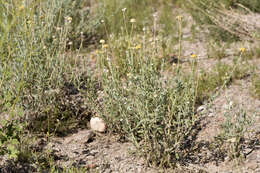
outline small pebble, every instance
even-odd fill
[[[206,110],[206,106],[202,105],[198,107],[197,110],[198,113],[203,112]]]
[[[209,112],[208,117],[213,117],[214,115],[214,113],[210,113]]]

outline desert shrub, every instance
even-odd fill
[[[253,40],[259,40],[259,38],[254,36],[258,33],[259,25],[250,23],[247,19],[245,14],[249,11],[260,12],[260,5],[259,1],[252,0],[250,1],[238,1],[224,0],[220,1],[198,0],[191,0],[186,3],[187,12],[191,14],[197,23],[205,27],[209,30],[211,36],[216,39],[220,39],[224,41],[232,41],[240,39]],[[230,8],[237,10],[230,11]]]
[[[48,9],[48,11],[42,11],[38,12],[42,18],[46,17],[51,20],[47,22],[50,28],[50,33],[46,34],[49,36],[50,43],[54,43],[52,41],[62,33],[65,34],[64,30],[62,31],[60,30],[66,26],[66,39],[67,47],[74,48],[78,48],[83,45],[86,46],[95,42],[98,36],[97,30],[100,25],[99,18],[95,15],[91,15],[92,4],[88,1],[84,1],[76,0],[75,1],[69,0],[65,0],[61,1],[55,1],[51,2],[47,1],[44,1],[36,5],[44,9]],[[52,8],[48,8],[51,4]],[[50,15],[52,16],[50,19]]]
[[[149,19],[151,16],[152,12],[154,12],[154,8],[147,8],[147,6],[153,7],[152,6],[159,3],[158,1],[154,1],[154,0],[150,1],[146,0],[142,1],[135,0],[131,1],[123,0],[110,0],[108,1],[104,0],[100,2],[100,11],[102,11],[103,20],[107,26],[108,33],[120,33],[122,29],[122,25],[123,26],[131,27],[129,25],[125,25],[124,21],[130,21],[131,17],[136,19],[138,24],[137,27],[141,31],[142,27],[148,24],[151,24],[151,21]],[[122,12],[125,11],[124,13]],[[129,27],[128,30],[130,29]]]
[[[80,27],[88,21],[88,14],[82,9],[85,4],[80,1],[69,0],[59,1],[60,0],[51,1],[47,0],[43,1],[33,1],[27,0],[25,1],[0,1],[0,56],[1,60],[0,65],[0,89],[1,87],[0,97],[1,121],[1,132],[0,145],[1,155],[6,153],[10,156],[18,156],[19,152],[14,149],[13,143],[19,144],[19,138],[23,136],[23,130],[29,124],[38,125],[32,122],[35,117],[47,116],[48,118],[42,120],[40,123],[53,132],[61,124],[53,123],[53,131],[50,127],[47,120],[60,120],[60,122],[70,122],[60,115],[70,116],[73,112],[59,99],[60,93],[55,91],[61,90],[69,83],[80,85],[79,77],[81,74],[75,71],[76,66],[71,61],[71,57],[66,56],[66,51],[76,42],[80,32],[84,33],[80,35],[86,36],[90,29]],[[39,130],[42,128],[32,128]],[[3,115],[7,115],[5,119]],[[70,42],[73,42],[71,46]]]
[[[53,21],[53,32],[57,34],[57,28],[59,31],[59,28],[64,27],[66,24],[66,20],[71,18],[71,22],[68,28],[67,38],[66,42],[71,44],[68,46],[75,48],[79,48],[82,43],[84,47],[85,46],[94,43],[99,36],[99,34],[97,31],[101,24],[98,15],[92,15],[93,4],[89,1],[73,0],[75,1],[69,0],[65,0],[61,1],[54,1],[54,3],[56,3],[55,7],[51,13],[55,17]],[[49,3],[48,1],[45,3]],[[42,6],[41,3],[40,6]]]
[[[104,69],[102,87],[103,85],[102,110],[101,115],[107,122],[109,129],[114,132],[119,133],[135,144],[143,153],[147,158],[149,162],[163,166],[171,166],[177,160],[183,160],[187,154],[184,150],[187,139],[191,134],[196,118],[194,117],[193,106],[195,94],[195,90],[190,82],[186,83],[180,79],[176,78],[173,81],[162,83],[160,79],[160,73],[151,65],[154,64],[147,59],[147,61],[143,61],[141,68],[136,71],[127,71],[127,77],[121,80],[113,65],[108,69]]]
[[[223,85],[228,84],[231,80],[232,79],[230,75],[231,68],[229,65],[221,63],[218,63],[213,69],[211,72],[208,72],[204,71],[201,73],[199,82],[198,89],[199,94],[198,94],[200,98],[199,99],[201,102],[206,99],[215,91],[217,87],[221,87]]]
[[[209,98],[216,90],[228,85],[233,81],[236,80],[242,79],[248,76],[252,73],[252,66],[251,66],[244,61],[242,59],[242,62],[236,58],[235,57],[233,64],[231,65],[224,63],[218,62],[211,71],[208,72],[204,71],[201,72],[198,82],[198,96],[197,101],[200,103]],[[243,63],[243,66],[239,65]]]
[[[109,132],[119,133],[122,138],[132,141],[138,149],[147,159],[148,163],[167,167],[173,166],[178,162],[182,162],[187,157],[189,149],[188,144],[192,137],[193,128],[197,119],[194,112],[195,108],[196,88],[194,84],[194,78],[184,79],[178,69],[180,67],[176,67],[176,76],[168,80],[163,80],[162,72],[165,70],[166,63],[163,59],[159,59],[155,53],[163,40],[159,40],[156,45],[156,38],[153,43],[148,45],[150,36],[146,40],[139,39],[138,34],[132,36],[120,34],[120,37],[114,37],[112,33],[110,38],[106,43],[102,40],[102,47],[98,52],[98,60],[102,89],[99,94],[100,99],[96,100],[96,105],[97,115],[102,117],[107,123]]]
[[[243,158],[244,157],[243,150],[243,146],[245,142],[245,134],[248,133],[250,125],[252,125],[253,122],[251,116],[247,115],[246,111],[236,106],[237,110],[235,112],[232,108],[232,104],[226,109],[224,114],[225,118],[225,122],[221,125],[221,132],[216,138],[217,141],[222,141],[223,147],[225,148],[227,156],[231,159]],[[233,107],[235,107],[234,104]]]
[[[131,26],[126,24],[124,21],[129,21],[132,19],[136,19],[135,31],[141,33],[143,32],[143,28],[150,29],[156,22],[157,28],[152,28],[158,30],[160,27],[160,31],[168,35],[176,33],[176,21],[172,20],[175,17],[173,11],[173,7],[181,3],[178,1],[174,1],[164,0],[160,1],[154,0],[144,0],[140,1],[136,0],[103,0],[99,2],[99,3],[97,12],[103,21],[106,26],[107,33],[112,33],[117,34],[122,33],[122,31],[126,32],[125,27],[129,31],[131,30]],[[104,33],[104,28],[99,28],[99,33]],[[158,32],[154,30],[153,32]]]
[[[251,81],[252,79],[251,89],[251,91],[250,89],[252,95],[257,98],[260,99],[260,78],[256,73],[254,76],[253,74]]]
[[[231,2],[234,3],[230,5],[236,6],[240,6],[238,5],[241,4],[248,8],[249,9],[254,12],[260,13],[260,2],[257,0],[237,0],[239,1],[235,2],[230,1],[230,4]]]

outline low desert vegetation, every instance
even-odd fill
[[[241,0],[236,1],[228,0],[223,0],[219,1],[213,0],[214,1],[208,0],[188,0],[185,4],[188,11],[198,23],[200,23],[202,28],[206,29],[210,32],[210,37],[216,40],[222,40],[228,42],[230,42],[242,39],[251,40],[251,41],[255,40],[259,40],[259,28],[260,28],[259,24],[252,24],[254,23],[246,18],[251,15],[253,11],[259,13],[260,9],[259,2],[252,0],[247,1]]]
[[[235,23],[228,23],[227,28],[223,27],[218,19],[223,15],[228,17],[230,7],[234,8],[237,14],[259,13],[260,5],[259,1],[234,1],[224,0],[220,1],[196,0],[183,1],[153,0],[102,0],[97,2],[74,0],[46,0],[40,1],[22,0],[0,0],[0,91],[0,156],[8,156],[12,165],[18,162],[31,163],[34,172],[45,170],[52,172],[61,172],[65,170],[57,166],[52,158],[51,151],[38,150],[34,143],[40,135],[47,139],[56,136],[65,136],[78,128],[84,128],[92,116],[98,116],[103,118],[107,124],[107,132],[119,135],[123,141],[131,141],[136,147],[137,152],[147,160],[147,164],[167,168],[173,168],[184,165],[188,162],[206,162],[214,159],[198,158],[194,159],[199,151],[196,136],[201,128],[200,123],[203,117],[196,111],[200,105],[209,103],[216,95],[235,81],[249,77],[252,81],[250,92],[259,99],[260,95],[259,77],[255,70],[255,64],[249,64],[249,59],[259,59],[259,47],[252,50],[242,47],[231,55],[225,52],[228,47],[223,46],[239,40],[259,41],[259,26],[252,25],[246,32],[240,33],[247,25],[241,21],[237,22],[239,27],[234,28]],[[231,159],[241,158],[243,154],[241,147],[242,138],[251,122],[244,110],[240,110],[232,115],[231,111],[226,113],[226,120],[219,135],[207,148],[213,150],[220,160],[227,156]],[[209,45],[207,55],[209,59],[218,59],[216,65],[209,69],[202,69],[198,66],[201,60],[195,54],[183,55],[183,30],[188,24],[182,13],[190,13],[198,26],[204,28],[210,36]],[[90,51],[95,53],[96,64],[95,69],[88,67],[84,59],[80,59],[81,54]],[[70,172],[82,172],[87,171],[82,168],[71,167]],[[177,61],[172,64],[168,55],[175,53]],[[220,61],[229,55],[232,61],[228,63]],[[186,57],[184,65],[182,61],[184,56]],[[194,30],[195,35],[200,33]],[[214,19],[212,14],[217,14]],[[231,141],[232,145],[226,145]]]
[[[260,96],[260,79],[259,75],[255,74],[256,75],[252,76],[252,85],[251,89],[253,89],[251,91],[252,95],[258,98],[259,100]]]

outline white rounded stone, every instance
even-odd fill
[[[106,128],[106,124],[105,123],[101,118],[97,117],[92,117],[90,121],[90,126],[92,130],[100,132],[105,132]]]
[[[200,113],[204,112],[206,110],[206,106],[204,105],[202,105],[197,108],[197,112]]]

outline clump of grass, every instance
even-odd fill
[[[180,3],[180,1],[173,1],[175,2],[168,1],[146,0],[138,1],[140,0],[134,0],[130,1],[126,0],[103,0],[99,2],[99,7],[97,12],[100,17],[101,15],[101,20],[106,26],[107,33],[105,33],[103,27],[99,28],[99,32],[104,34],[104,38],[108,33],[112,33],[117,35],[126,32],[126,27],[129,32],[131,30],[131,26],[125,24],[124,20],[128,21],[132,18],[136,19],[135,32],[142,33],[144,28],[146,29],[151,29],[150,26],[152,26],[154,34],[158,34],[158,28],[160,28],[160,32],[165,36],[171,36],[176,33],[176,21],[172,20],[173,16],[172,9],[176,4]],[[125,11],[125,15],[122,18],[122,10]],[[154,27],[154,20],[156,20],[157,27]]]
[[[247,13],[251,10],[256,12],[260,10],[260,3],[253,0],[246,2],[242,0],[239,0],[235,2],[231,0],[212,1],[208,0],[191,0],[186,3],[187,10],[193,17],[202,27],[206,27],[210,32],[210,36],[218,40],[220,39],[227,42],[239,40],[239,39],[246,40],[259,40],[256,35],[257,35],[259,28],[259,24],[253,24],[249,22],[245,19],[243,15]]]
[[[252,53],[253,51],[252,55],[253,53],[253,57],[258,58],[260,58],[260,46],[256,46],[258,47],[253,48]]]
[[[49,28],[52,33],[48,33],[50,44],[54,41],[61,38],[61,34],[66,34],[66,40],[64,40],[67,48],[76,49],[80,48],[80,47],[89,45],[95,42],[98,37],[101,35],[97,33],[98,28],[102,25],[99,21],[101,19],[90,12],[93,8],[94,4],[89,3],[91,2],[77,0],[73,1],[69,0],[64,1],[59,1],[61,2],[54,1],[50,3],[49,1],[38,3],[40,4],[36,4],[40,6],[44,9],[52,4],[52,8],[47,11],[47,16],[43,11],[39,12],[42,18],[45,18],[45,21],[48,18],[51,20],[49,24]],[[64,26],[66,26],[66,31],[64,30]],[[53,15],[51,19],[49,15]]]
[[[259,75],[255,74],[256,75],[252,76],[252,77],[251,81],[252,79],[251,93],[253,96],[259,99],[260,99],[260,79]]]
[[[76,64],[70,64],[71,60],[67,57],[66,52],[68,48],[73,47],[74,41],[77,42],[76,38],[81,31],[84,37],[87,31],[78,29],[87,21],[88,12],[82,16],[82,5],[80,1],[74,1],[70,0],[66,1],[17,1],[0,1],[0,8],[1,12],[0,19],[0,56],[1,60],[0,65],[0,86],[1,90],[0,98],[1,120],[0,145],[1,155],[7,155],[18,160],[22,150],[19,146],[27,130],[37,129],[41,132],[49,133],[57,131],[57,128],[68,126],[74,123],[70,121],[72,116],[77,110],[76,105],[74,110],[69,109],[62,99],[59,99],[60,93],[55,91],[63,90],[64,86],[68,83],[78,84],[81,73],[75,72]],[[79,39],[79,44],[82,44],[83,39]],[[33,121],[39,118],[42,122]],[[7,118],[3,118],[5,114]]]
[[[218,59],[222,59],[226,57],[227,57],[226,49],[227,49],[229,45],[227,44],[222,43],[211,40],[212,41],[209,41],[207,48],[207,53],[208,57]]]
[[[125,25],[124,20],[128,21],[132,18],[135,18],[138,22],[138,23],[136,26],[141,32],[143,26],[148,24],[149,21],[147,20],[153,9],[143,8],[154,3],[158,5],[158,2],[153,0],[154,1],[146,1],[148,0],[141,1],[133,0],[135,1],[131,1],[121,0],[123,1],[117,0],[108,0],[110,1],[103,0],[105,1],[101,1],[99,9],[102,13],[101,14],[106,25],[108,33],[121,33],[122,29],[121,26],[128,27],[127,29],[130,30],[129,25]],[[124,17],[122,17],[122,9],[125,13]],[[143,23],[139,23],[139,22],[140,21],[145,22]]]
[[[199,84],[198,89],[199,101],[201,102],[209,97],[217,88],[229,83],[231,80],[229,73],[231,71],[230,66],[227,65],[222,63],[218,63],[215,67],[211,72],[202,72],[199,79]]]
[[[227,109],[224,115],[226,119],[224,123],[221,126],[221,132],[217,137],[216,139],[222,141],[223,146],[227,152],[227,155],[229,159],[237,159],[242,158],[244,157],[243,152],[243,143],[245,142],[245,138],[244,140],[245,135],[248,131],[247,130],[252,123],[252,119],[247,115],[245,111],[241,109],[235,110],[233,106],[235,105],[230,105]]]
[[[208,99],[216,90],[228,85],[233,81],[237,79],[241,79],[249,74],[249,70],[248,68],[244,68],[241,66],[236,66],[236,67],[223,63],[219,62],[213,69],[213,70],[209,72],[203,71],[200,75],[198,83],[198,102],[202,104],[203,100]]]
[[[203,100],[207,99],[217,90],[224,87],[225,86],[227,86],[232,82],[238,79],[242,79],[246,77],[251,75],[254,68],[254,67],[249,64],[245,55],[245,50],[243,47],[243,52],[240,52],[240,56],[238,57],[234,57],[233,59],[233,63],[230,65],[225,63],[219,62],[218,62],[215,66],[210,72],[202,71],[201,72],[199,76],[198,85],[198,102],[202,104]]]

